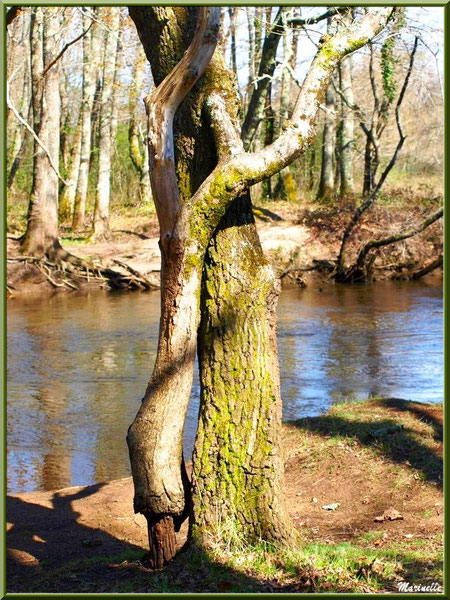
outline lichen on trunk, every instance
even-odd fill
[[[204,270],[201,305],[201,324],[199,334],[199,356],[201,387],[201,399],[198,429],[193,458],[193,508],[191,530],[194,539],[205,545],[220,542],[224,533],[252,542],[262,539],[272,542],[289,539],[292,531],[281,503],[284,465],[279,449],[281,405],[276,339],[276,303],[278,295],[278,282],[262,251],[253,218],[249,194],[233,202],[222,220],[209,247]]]

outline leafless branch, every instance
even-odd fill
[[[50,155],[49,151],[34,130],[24,118],[20,114],[17,110],[12,103],[9,93],[9,86],[7,82],[6,87],[6,100],[8,108],[9,108],[21,124],[28,130],[39,145],[45,153],[49,161],[52,168],[56,174],[58,178],[64,185],[68,185],[68,183],[60,174],[58,169]]]
[[[87,29],[81,33],[78,37],[71,41],[67,43],[54,59],[48,64],[40,75],[40,79],[43,79],[47,73],[56,63],[64,54],[68,49],[68,48],[74,44],[87,34],[93,24],[92,21]]]

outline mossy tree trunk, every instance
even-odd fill
[[[261,539],[272,542],[290,539],[292,530],[283,507],[283,480],[284,464],[280,452],[279,438],[281,431],[281,404],[276,337],[276,305],[279,284],[262,251],[254,222],[249,194],[233,202],[220,224],[209,246],[205,262],[201,304],[201,324],[199,332],[199,357],[201,384],[201,399],[199,421],[193,459],[193,501],[191,531],[195,539],[207,547],[212,542],[234,541],[232,537],[252,543]]]
[[[234,89],[217,56],[174,120],[177,142],[174,155],[171,143],[172,120],[182,93],[194,72],[190,53],[217,37],[213,28],[206,33],[199,27],[187,52],[183,34],[192,24],[191,8],[133,7],[129,9],[151,64],[155,83],[162,81],[146,102],[149,119],[149,148],[153,194],[161,229],[162,269],[162,312],[157,362],[141,408],[129,431],[128,438],[135,490],[135,509],[148,517],[151,551],[150,565],[162,566],[173,553],[173,527],[181,522],[191,506],[182,466],[182,430],[188,403],[200,309],[203,318],[200,336],[202,383],[202,415],[195,453],[192,495],[193,505],[191,531],[197,541],[207,541],[215,506],[203,507],[201,495],[206,476],[203,463],[221,464],[215,485],[226,490],[230,471],[224,458],[229,460],[235,487],[241,489],[224,504],[226,522],[232,520],[248,538],[278,540],[290,537],[280,497],[282,468],[277,446],[281,417],[276,350],[274,313],[276,298],[273,273],[264,260],[253,223],[248,196],[249,187],[275,174],[293,161],[312,138],[314,121],[331,72],[344,54],[361,46],[367,38],[379,31],[392,9],[377,9],[327,43],[319,49],[295,107],[291,123],[274,144],[256,153],[245,153],[237,127],[237,109]],[[220,416],[212,405],[218,398],[227,403],[227,415],[236,407],[242,414],[236,436],[248,451],[245,457],[229,443],[224,455],[220,453],[224,422],[219,435],[212,430],[207,415]],[[251,502],[240,485],[246,477],[258,497]],[[239,338],[246,356],[234,372],[233,368],[243,350],[236,345]],[[230,252],[220,253],[220,245],[238,255],[230,266]],[[251,407],[251,424],[246,423],[244,412]],[[249,385],[254,395],[248,398],[244,385]],[[239,283],[228,281],[232,274],[239,276]],[[201,132],[209,134],[209,143],[205,144]],[[168,44],[167,51],[154,50]],[[211,9],[201,8],[203,17]],[[218,305],[209,302],[209,293]],[[244,528],[246,517],[252,521]],[[197,77],[203,69],[195,68]],[[238,506],[242,500],[249,506]]]

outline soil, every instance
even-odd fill
[[[343,229],[354,211],[351,207],[332,207],[313,205],[308,207],[282,202],[270,203],[270,209],[263,207],[255,208],[255,216],[263,249],[275,268],[285,286],[313,284],[317,283],[317,272],[304,270],[336,259]],[[134,217],[115,217],[112,224],[113,234],[111,241],[94,243],[87,241],[88,231],[84,232],[85,237],[75,238],[68,233],[66,238],[63,230],[62,245],[68,252],[102,268],[111,269],[121,274],[127,274],[126,270],[113,261],[118,260],[147,277],[155,288],[159,286],[160,257],[156,215],[151,215],[144,224]],[[9,260],[7,264],[7,288],[10,297],[48,293],[72,292],[76,289],[108,288],[108,281],[91,277],[89,281],[66,272],[53,272],[50,280],[37,266],[26,262],[17,262],[19,256],[19,238],[11,234],[7,240],[7,255]],[[422,234],[381,250],[374,265],[375,278],[405,277],[433,261],[442,250],[442,224],[436,223]],[[357,251],[367,239],[381,237],[421,221],[424,214],[429,214],[432,209],[415,207],[409,210],[377,207],[364,216],[354,232],[348,251],[349,260],[354,259]],[[328,273],[326,268],[320,279],[321,284],[327,280]],[[431,276],[443,276],[440,269]],[[65,284],[64,280],[72,283],[72,287]]]
[[[327,415],[305,419],[284,426],[284,450],[286,454],[286,500],[289,511],[304,540],[335,544],[348,540],[362,542],[370,546],[389,546],[397,542],[420,541],[430,546],[440,546],[443,527],[442,468],[442,442],[443,408],[438,406],[389,399],[372,400],[354,405],[332,408]],[[33,573],[48,573],[71,560],[106,557],[93,572],[99,583],[109,574],[111,557],[132,550],[145,550],[147,546],[146,520],[133,512],[133,487],[131,477],[119,480],[85,487],[73,487],[57,491],[26,493],[8,497],[6,506],[7,524],[7,573],[13,589],[25,589],[23,581]],[[377,522],[376,518],[392,510],[397,511],[402,518]],[[187,527],[186,522],[178,535],[178,546],[182,547],[186,539]],[[339,502],[336,510],[327,510],[322,507]]]

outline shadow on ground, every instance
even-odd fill
[[[298,428],[331,437],[340,436],[357,440],[363,446],[376,446],[377,451],[386,458],[395,463],[407,466],[414,470],[422,472],[424,480],[443,486],[443,460],[438,452],[418,440],[414,430],[403,424],[399,424],[394,418],[372,421],[365,421],[348,419],[330,414],[326,414],[316,417],[308,417],[290,423]],[[395,411],[407,412],[419,420],[432,426],[435,432],[435,440],[442,441],[443,432],[442,421],[433,414],[433,408],[429,405],[397,399],[390,398],[372,402],[382,408],[392,410],[395,417]]]

